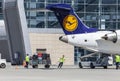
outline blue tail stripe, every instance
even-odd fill
[[[48,5],[46,8],[50,10],[54,11],[55,14],[57,18],[60,23],[60,24],[62,27],[65,34],[69,35],[70,34],[75,34],[86,33],[95,32],[99,30],[95,28],[90,28],[85,25],[84,24],[73,10],[73,9],[70,5],[64,4],[54,4],[52,5]],[[71,19],[75,20],[75,18],[76,18],[78,22],[77,21],[77,25],[75,25],[73,25],[73,27],[71,24],[73,24],[71,22],[72,20]],[[66,19],[65,23],[69,23],[68,24],[68,25],[65,25],[63,23],[65,22],[63,22],[65,18],[66,18]],[[69,20],[69,15],[72,15],[73,17],[74,18],[71,17],[69,21],[68,18]],[[67,26],[70,25],[71,25],[71,26],[71,27],[69,27]],[[77,26],[75,29],[74,28],[74,26],[76,26]],[[74,30],[70,29],[73,28],[73,29]],[[64,26],[66,26],[68,27],[66,27]],[[69,29],[66,29],[67,28]]]

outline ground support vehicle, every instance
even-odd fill
[[[6,64],[6,59],[0,59],[0,68],[6,68],[7,62]]]
[[[79,68],[88,67],[92,68],[93,69],[96,67],[104,67],[102,68],[107,69],[109,67],[107,66],[112,66],[113,65],[113,61],[112,56],[106,56],[104,57],[100,58],[102,57],[95,59],[95,57],[86,57],[82,59],[81,60],[79,63]]]
[[[38,68],[39,61],[38,60],[38,56],[37,55],[33,55],[31,59],[31,64],[33,68]]]

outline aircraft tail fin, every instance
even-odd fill
[[[99,29],[94,28],[90,28],[83,23],[74,11],[72,7],[70,5],[64,4],[54,4],[52,5],[48,5],[46,8],[53,11],[55,14],[59,22],[62,27],[64,32],[66,35],[73,34],[87,33],[94,32],[95,32]]]

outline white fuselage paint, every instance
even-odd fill
[[[67,35],[68,39],[68,43],[73,45],[76,46],[84,48],[90,50],[98,52],[106,53],[111,54],[116,54],[116,53],[120,54],[120,30],[115,31],[117,32],[117,42],[115,43],[111,41],[100,38],[106,34],[112,33],[112,31],[99,31],[92,33],[85,33],[81,34]]]

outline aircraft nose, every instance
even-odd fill
[[[66,36],[60,36],[59,39],[60,40],[66,43],[68,43],[68,37]]]

